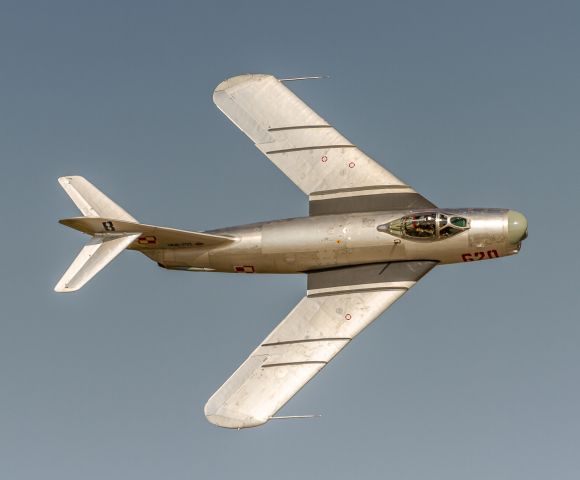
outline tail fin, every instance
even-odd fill
[[[65,176],[58,179],[60,184],[84,216],[89,217],[106,217],[121,220],[136,222],[138,221],[105,195],[83,177],[79,176]]]
[[[136,239],[140,236],[140,232],[122,233],[116,233],[94,235],[81,251],[59,281],[55,288],[55,292],[70,292],[78,290],[109,263]],[[85,217],[107,217],[132,222],[137,222],[134,218],[100,191],[83,177],[79,176],[65,176],[57,180]]]

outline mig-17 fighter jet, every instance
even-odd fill
[[[308,196],[310,216],[197,232],[141,224],[81,176],[65,176],[58,180],[84,216],[59,220],[62,224],[88,234],[91,238],[55,287],[56,292],[71,292],[79,289],[124,249],[138,250],[166,269],[249,274],[268,273],[302,273],[307,275],[307,294],[205,404],[205,415],[210,422],[218,426],[237,429],[261,425],[273,418],[288,401],[358,334],[437,265],[492,259],[517,254],[527,234],[527,219],[519,212],[506,209],[453,209],[439,208],[361,151],[287,88],[285,81],[270,75],[248,74],[229,78],[217,86],[212,97],[219,109],[255,143],[256,147]]]

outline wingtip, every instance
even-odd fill
[[[71,182],[72,177],[70,176],[63,176],[58,178],[58,182],[61,186],[65,187],[64,186]]]
[[[264,419],[260,419],[253,417],[247,417],[243,419],[239,418],[230,417],[221,415],[206,415],[207,420],[214,425],[222,428],[235,429],[251,428],[263,425],[270,419],[268,418]]]
[[[69,183],[73,180],[79,178],[83,178],[83,177],[72,175],[66,175],[58,178],[58,182],[62,185],[68,184]]]
[[[242,74],[230,77],[222,81],[214,90],[214,94],[231,88],[242,83],[249,81],[263,79],[261,78],[273,77],[273,75],[267,74],[248,73],[246,74]]]
[[[222,404],[218,405],[214,400],[213,402],[213,397],[209,399],[204,408],[204,413],[208,421],[214,425],[224,428],[235,429],[250,428],[262,425],[268,421],[270,417],[261,418],[236,410],[229,409]]]

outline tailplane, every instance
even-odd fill
[[[54,290],[57,292],[68,292],[77,291],[83,286],[127,247],[141,234],[138,233],[115,236],[106,235],[99,237],[95,236],[83,247],[81,251],[59,281]]]

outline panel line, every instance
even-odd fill
[[[373,288],[367,288],[346,290],[342,290],[326,292],[318,293],[309,293],[310,291],[307,292],[307,297],[310,298],[328,296],[341,295],[355,293],[362,293],[384,291],[406,291],[410,289],[407,287],[375,287]]]
[[[349,341],[352,339],[348,337],[330,337],[326,338],[304,339],[290,340],[277,342],[265,343],[260,346],[272,346],[285,345],[301,343],[315,342],[332,341]]]
[[[373,185],[358,187],[345,188],[329,190],[316,191],[309,194],[311,196],[318,196],[337,193],[350,192],[362,191],[367,190],[398,189],[405,188],[412,188],[408,185],[402,184],[395,184],[391,185]]]
[[[262,367],[263,368],[277,367],[286,366],[307,365],[312,364],[326,364],[329,362],[323,361],[299,361],[297,362],[287,362],[279,363],[263,364]]]
[[[325,149],[348,148],[356,148],[356,145],[348,144],[343,145],[331,145],[313,146],[299,147],[286,149],[267,151],[266,154],[277,154],[293,152],[300,151],[320,149]]]
[[[298,126],[294,126],[278,127],[269,128],[268,131],[271,132],[288,130],[301,129],[305,129],[326,128],[334,128],[330,125],[302,125]]]

